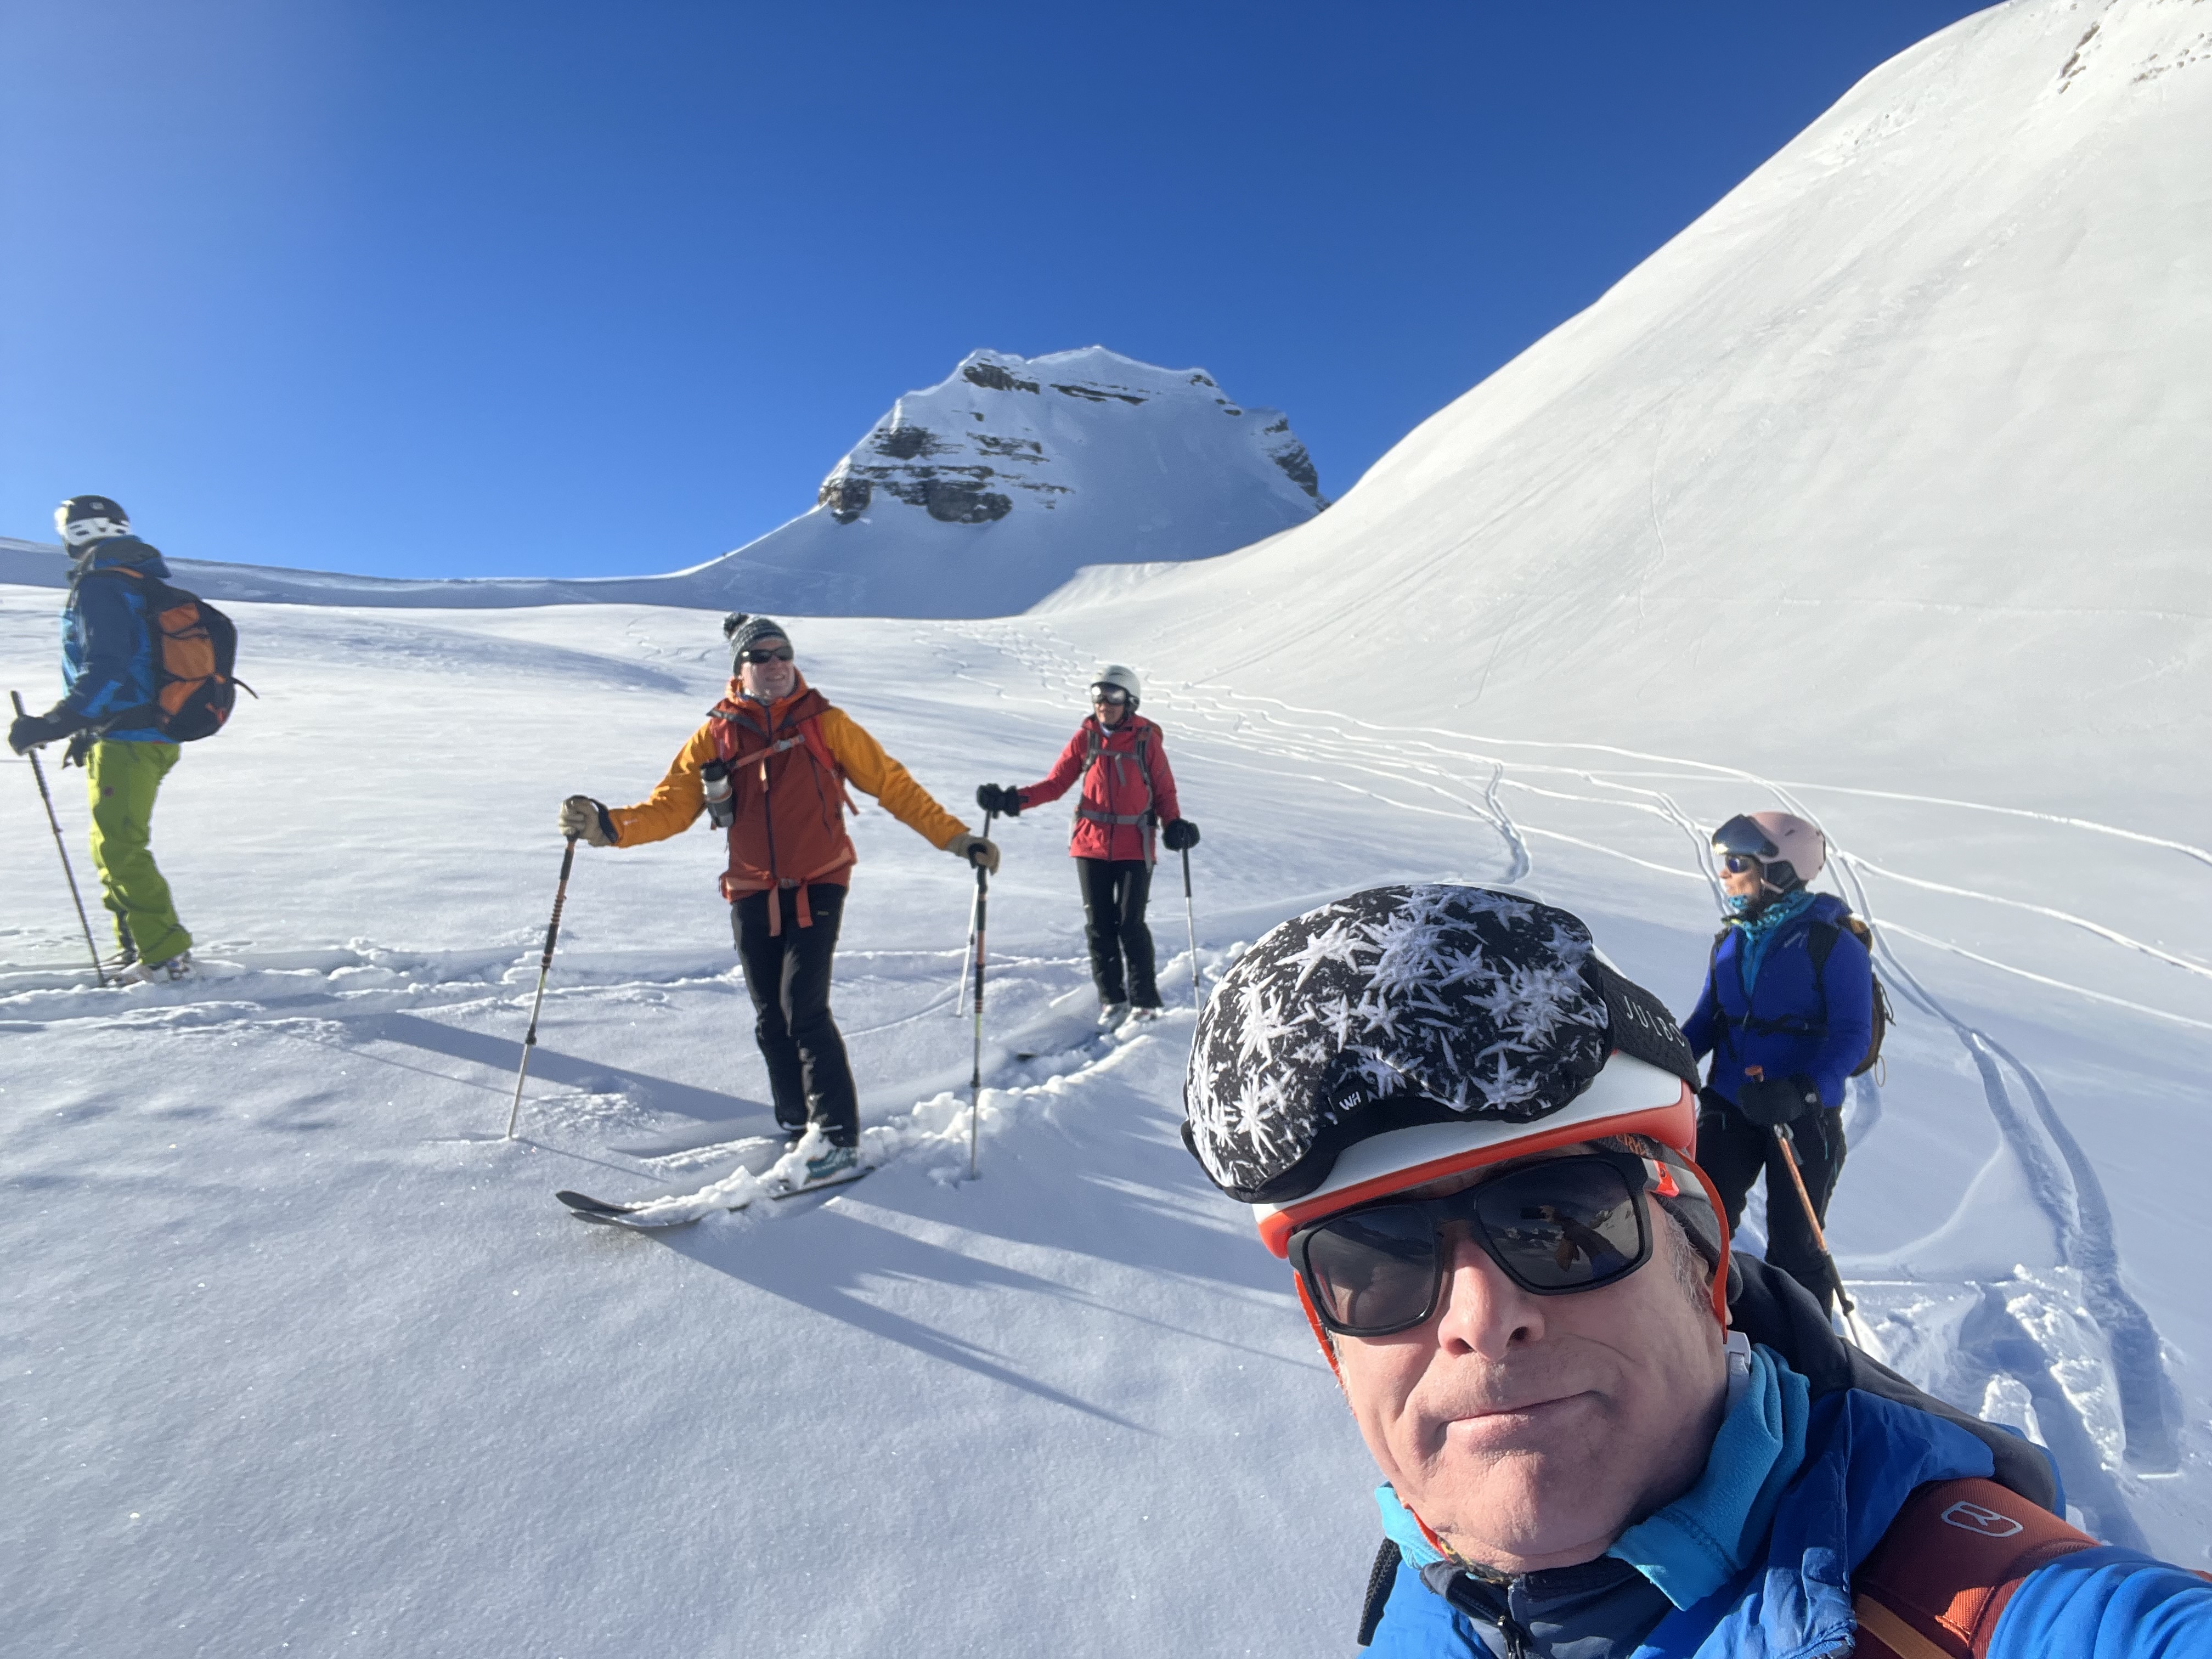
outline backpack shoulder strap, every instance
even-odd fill
[[[1993,1480],[1965,1479],[1932,1483],[1916,1491],[1852,1579],[1860,1659],[1985,1659],[2003,1609],[2023,1580],[2051,1560],[2097,1546],[2094,1539]]]
[[[1356,1644],[1363,1649],[1371,1644],[1386,1608],[1401,1558],[1398,1544],[1386,1537],[1371,1566]]]

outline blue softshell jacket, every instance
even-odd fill
[[[1592,1659],[1814,1659],[1850,1653],[1856,1631],[1850,1575],[1869,1555],[1915,1488],[1929,1481],[1992,1474],[1990,1447],[1954,1423],[1899,1402],[1852,1388],[1817,1397],[1808,1425],[1806,1462],[1783,1494],[1762,1555],[1704,1601],[1668,1613],[1638,1646],[1620,1645]],[[2200,1659],[2212,1652],[2212,1583],[2136,1553],[2105,1546],[2065,1557],[2029,1575],[1999,1618],[1990,1659]],[[1491,1659],[1476,1627],[1401,1561],[1368,1659]]]
[[[62,652],[65,690],[61,705],[94,726],[153,703],[160,684],[155,628],[146,582],[125,572],[125,566],[166,580],[170,572],[158,550],[131,536],[96,542],[73,577],[61,617]],[[106,729],[100,735],[110,741],[168,742],[165,733],[149,722]]]
[[[1681,1027],[1697,1056],[1713,1055],[1709,1086],[1733,1103],[1749,1066],[1758,1065],[1771,1079],[1802,1075],[1813,1079],[1825,1106],[1837,1108],[1844,1103],[1845,1079],[1865,1054],[1872,1036],[1873,980],[1868,949],[1841,924],[1850,913],[1841,899],[1822,893],[1803,913],[1780,924],[1761,954],[1751,989],[1745,986],[1746,940],[1741,929],[1731,927],[1717,945],[1698,1005]],[[1837,928],[1838,936],[1816,981],[1808,942],[1816,921]]]

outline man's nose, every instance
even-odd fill
[[[1451,1223],[1440,1234],[1439,1247],[1448,1254],[1437,1321],[1437,1341],[1444,1349],[1475,1353],[1492,1359],[1502,1358],[1513,1346],[1539,1340],[1543,1333],[1543,1299],[1531,1295],[1505,1274],[1475,1239],[1468,1223]]]

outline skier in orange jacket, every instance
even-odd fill
[[[999,849],[944,810],[866,731],[805,682],[785,629],[770,619],[737,613],[725,623],[734,671],[726,695],[679,751],[648,799],[634,806],[611,808],[586,795],[568,796],[560,811],[561,831],[597,847],[640,845],[681,834],[704,812],[727,834],[728,861],[720,883],[757,1016],[756,1036],[767,1066],[777,1123],[795,1138],[812,1121],[821,1126],[829,1148],[807,1165],[809,1182],[829,1178],[856,1164],[859,1127],[856,1085],[830,1005],[832,960],[856,850],[842,818],[853,807],[845,786],[855,785],[933,844],[989,872],[999,867]]]

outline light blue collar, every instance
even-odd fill
[[[1718,1430],[1704,1474],[1689,1492],[1625,1532],[1607,1553],[1638,1570],[1678,1608],[1692,1606],[1748,1565],[1765,1536],[1784,1489],[1804,1462],[1809,1384],[1769,1348],[1747,1347],[1747,1362],[1732,1354],[1731,1403]],[[1389,1484],[1374,1492],[1385,1534],[1416,1571],[1444,1559]]]
[[[1747,994],[1753,988],[1764,956],[1783,926],[1811,908],[1819,896],[1802,887],[1774,901],[1751,917],[1730,919],[1729,925],[1739,930],[1738,951],[1742,986]]]
[[[1771,1349],[1751,1347],[1747,1381],[1733,1396],[1699,1480],[1687,1493],[1624,1533],[1607,1553],[1636,1567],[1679,1609],[1691,1607],[1719,1588],[1750,1563],[1765,1540],[1784,1489],[1804,1463],[1809,1385]]]

